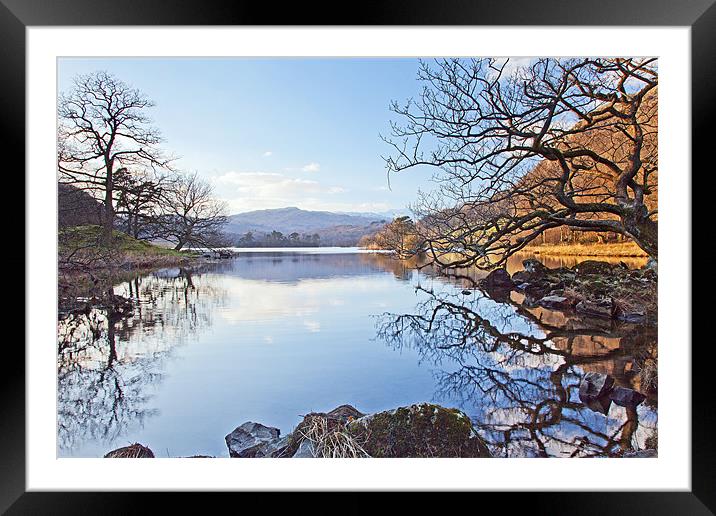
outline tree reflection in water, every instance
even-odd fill
[[[647,357],[656,360],[656,335],[654,330],[639,326],[575,317],[539,308],[526,309],[515,294],[504,293],[496,296],[500,303],[475,289],[473,296],[465,296],[452,288],[436,291],[417,286],[416,291],[424,299],[416,305],[415,313],[381,315],[377,322],[377,336],[395,349],[408,347],[416,350],[422,359],[435,365],[436,388],[435,399],[455,401],[469,413],[497,456],[520,457],[618,456],[629,450],[643,448],[646,439],[656,428],[656,406],[655,391],[650,392],[647,401],[636,409],[628,409],[612,404],[606,414],[598,413],[579,402],[578,392],[581,379],[586,372],[595,371],[612,374],[620,386],[640,388],[636,365]]]
[[[140,426],[159,411],[151,407],[152,389],[162,380],[164,363],[175,347],[184,343],[199,331],[211,325],[211,309],[225,301],[226,295],[211,274],[202,274],[196,281],[188,270],[173,269],[152,275],[134,279],[115,287],[115,293],[135,299],[136,303],[133,315],[120,319],[104,309],[93,309],[86,313],[70,314],[58,320],[58,447],[69,451],[87,440],[109,443],[121,436],[131,427]]]

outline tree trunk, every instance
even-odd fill
[[[106,168],[107,170],[107,174],[105,184],[105,212],[103,234],[103,242],[107,247],[111,247],[112,243],[112,233],[114,217],[113,198],[113,181],[112,166],[108,163]]]
[[[654,260],[658,260],[658,222],[644,218],[640,220],[625,220],[624,225],[627,235],[643,250]]]

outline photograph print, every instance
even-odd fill
[[[650,57],[494,57],[464,58],[58,58],[57,97],[58,302],[57,325],[57,456],[96,458],[547,458],[637,458],[658,456],[658,59]]]

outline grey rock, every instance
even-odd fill
[[[256,457],[265,457],[267,445],[278,439],[280,434],[280,430],[272,427],[267,427],[259,423],[251,422],[246,422],[224,437],[231,457],[245,458]]]
[[[292,458],[316,458],[314,444],[308,439],[303,439],[300,444],[297,450],[294,454]]]
[[[627,322],[638,323],[643,322],[646,316],[646,311],[644,307],[633,307],[628,309],[620,308],[616,311],[616,318],[622,321]]]
[[[543,272],[547,269],[539,260],[533,259],[527,259],[522,261],[523,269],[529,273],[536,273]]]
[[[647,398],[644,394],[629,388],[619,387],[615,387],[609,395],[609,398],[618,405],[625,407],[635,407],[643,402]]]
[[[282,438],[277,439],[266,444],[264,451],[266,457],[275,458],[286,457],[284,453],[289,444],[290,438],[290,434]]]
[[[610,298],[606,298],[598,301],[593,301],[585,300],[581,301],[575,306],[575,310],[580,313],[591,316],[611,318],[615,315],[615,306],[613,300]]]
[[[594,372],[588,372],[583,378],[580,384],[579,391],[579,396],[582,401],[599,398],[606,396],[611,392],[614,384],[614,378],[606,374]]]
[[[540,299],[538,302],[539,305],[548,308],[552,308],[562,310],[570,309],[574,307],[574,303],[573,299],[562,296],[553,295],[549,295]]]

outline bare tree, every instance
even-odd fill
[[[105,202],[103,222],[105,243],[110,244],[115,214],[115,172],[122,167],[166,167],[169,162],[157,147],[161,140],[159,132],[151,126],[146,110],[155,104],[145,96],[107,72],[100,71],[89,74],[77,76],[71,91],[60,96],[58,107],[59,124],[58,145],[58,164],[60,180],[91,191]]]
[[[179,250],[188,245],[193,246],[214,248],[226,245],[226,239],[223,234],[222,230],[227,221],[227,204],[214,198],[212,185],[201,179],[197,173],[176,176],[165,193],[166,211],[163,217],[163,229],[164,237],[175,243],[174,250]]]
[[[404,122],[392,124],[391,136],[384,138],[394,150],[386,159],[389,174],[421,166],[437,167],[437,191],[421,195],[415,210],[422,218],[425,246],[437,264],[490,268],[503,265],[508,257],[551,228],[566,227],[580,231],[609,232],[629,237],[655,260],[658,252],[656,198],[658,162],[657,153],[657,102],[658,74],[655,59],[596,59],[537,59],[529,66],[516,69],[505,59],[446,59],[420,65],[418,77],[425,85],[418,99],[399,106],[395,101],[390,107]],[[459,255],[448,264],[445,254]]]

